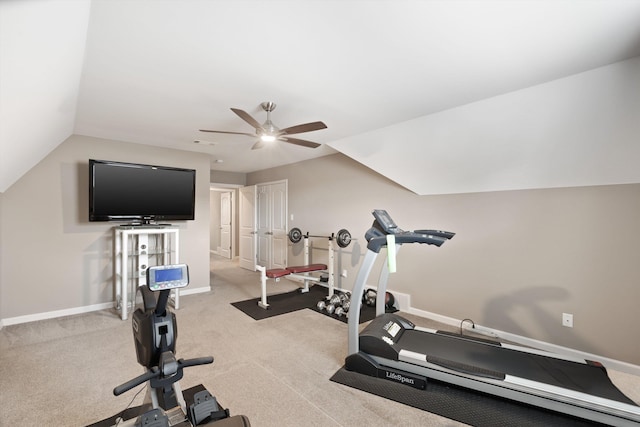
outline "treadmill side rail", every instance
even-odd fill
[[[421,390],[426,389],[427,381],[427,377],[401,370],[389,368],[378,364],[375,360],[365,353],[358,353],[348,356],[346,359],[345,368],[350,371],[354,371],[362,374],[387,380],[409,386]]]
[[[364,355],[371,359],[382,369],[395,369],[415,375],[421,375],[426,378],[452,384],[473,390],[540,407],[612,426],[628,427],[633,426],[640,426],[640,407],[602,398],[595,398],[591,395],[566,390],[559,388],[547,388],[546,384],[531,382],[514,376],[506,375],[505,380],[500,380],[472,375],[427,362],[419,362],[417,357],[410,361],[400,360],[396,361],[365,354]]]

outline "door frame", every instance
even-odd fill
[[[252,271],[256,271],[257,257],[257,217],[256,213],[257,195],[257,186],[253,185],[251,186],[245,186],[238,189],[238,208],[239,212],[238,217],[238,251],[239,267]]]
[[[240,185],[217,183],[210,183],[210,201],[213,196],[220,198],[220,194],[224,192],[231,192],[231,247],[230,251],[232,260],[238,256],[235,253],[237,249],[237,211],[238,189],[244,186]],[[213,227],[219,228],[220,226],[219,220],[214,223],[212,219],[212,212],[210,212],[210,228]],[[213,253],[217,254],[217,250]]]
[[[234,191],[229,190],[220,192],[220,220],[219,224],[220,234],[220,244],[218,247],[218,254],[226,258],[231,259],[233,256],[234,245],[233,238],[232,229],[234,206]],[[225,230],[228,226],[228,243],[225,248]],[[226,206],[224,202],[228,195]],[[225,223],[225,218],[229,222]]]

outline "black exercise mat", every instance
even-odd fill
[[[361,308],[359,324],[375,319],[375,307],[369,306],[363,304]],[[348,323],[348,317],[344,316],[338,316],[333,313],[329,314],[326,310],[319,310],[315,304],[311,309],[315,311],[324,315],[340,321],[344,323]],[[387,309],[386,312],[389,313],[393,313],[399,311],[396,309]]]
[[[272,295],[268,296],[269,309],[264,309],[258,306],[258,302],[261,298],[254,298],[238,302],[230,303],[235,307],[254,319],[255,320],[260,320],[308,308],[315,307],[318,301],[322,300],[326,295],[326,288],[319,286],[311,286],[308,292],[302,293],[298,290],[285,293]]]
[[[339,316],[317,309],[317,303],[327,297],[327,288],[320,286],[311,286],[308,293],[302,293],[298,290],[268,296],[269,308],[265,310],[257,305],[261,298],[254,298],[238,302],[230,303],[235,307],[254,319],[255,320],[260,320],[304,309],[310,309],[316,312],[340,321],[346,323],[349,319],[345,316]],[[360,323],[366,322],[372,320],[375,316],[375,307],[371,307],[363,305],[361,310]]]
[[[331,381],[351,387],[460,422],[479,427],[486,426],[490,427],[501,426],[530,426],[561,427],[596,426],[601,424],[579,419],[568,415],[562,414],[473,391],[434,380],[428,380],[426,390],[420,390],[387,380],[368,376],[348,371],[343,367],[332,376]]]

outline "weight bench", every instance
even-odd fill
[[[266,282],[268,278],[278,281],[282,276],[304,284],[300,291],[304,293],[309,291],[309,283],[316,283],[323,282],[320,277],[310,275],[311,272],[318,271],[326,271],[328,278],[327,282],[328,292],[327,299],[334,295],[335,278],[334,269],[334,249],[333,244],[335,240],[340,248],[346,247],[351,240],[350,234],[345,230],[341,230],[337,239],[333,236],[311,236],[308,234],[303,236],[298,229],[292,229],[290,236],[290,240],[295,243],[304,238],[304,265],[267,270],[264,266],[256,265],[256,269],[261,272],[261,299],[257,302],[261,308],[267,309],[269,305],[267,302]],[[323,237],[327,238],[328,259],[326,264],[314,264],[310,263],[311,255],[310,253],[312,248],[309,243],[309,237]],[[291,233],[296,230],[298,239],[291,239]]]
[[[308,264],[310,265],[295,266],[287,267],[283,269],[271,269],[267,270],[265,267],[257,265],[256,267],[261,273],[261,287],[262,295],[258,304],[262,309],[267,309],[269,305],[267,301],[266,284],[267,278],[273,279],[278,282],[281,277],[286,277],[303,282],[304,286],[300,291],[304,293],[309,291],[309,283],[317,283],[322,281],[321,277],[313,276],[308,273],[319,271],[326,271],[328,268],[326,264]]]

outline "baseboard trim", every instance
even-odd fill
[[[203,293],[212,291],[210,286],[205,286],[203,287],[195,288],[191,288],[184,290],[180,290],[180,295],[187,295]]]
[[[640,366],[626,362],[558,345],[529,338],[523,336],[489,328],[476,323],[473,331],[504,340],[514,342],[519,344],[562,355],[576,357],[582,359],[597,361],[603,364],[607,368],[622,372],[628,373],[633,375],[640,376]],[[410,308],[405,312],[421,317],[430,319],[442,323],[459,327],[462,320],[453,318],[414,308]],[[465,329],[469,329],[469,323],[465,323]]]
[[[0,327],[32,322],[81,314],[113,308],[116,302],[112,301],[110,302],[97,304],[72,308],[39,313],[8,318],[0,319]],[[203,286],[205,287],[192,288],[180,291],[181,296],[208,292],[212,290],[210,286]]]
[[[114,302],[107,302],[109,303],[104,303],[72,308],[39,313],[2,319],[2,326],[8,326],[18,324],[50,319],[80,314],[112,308],[114,307]]]

